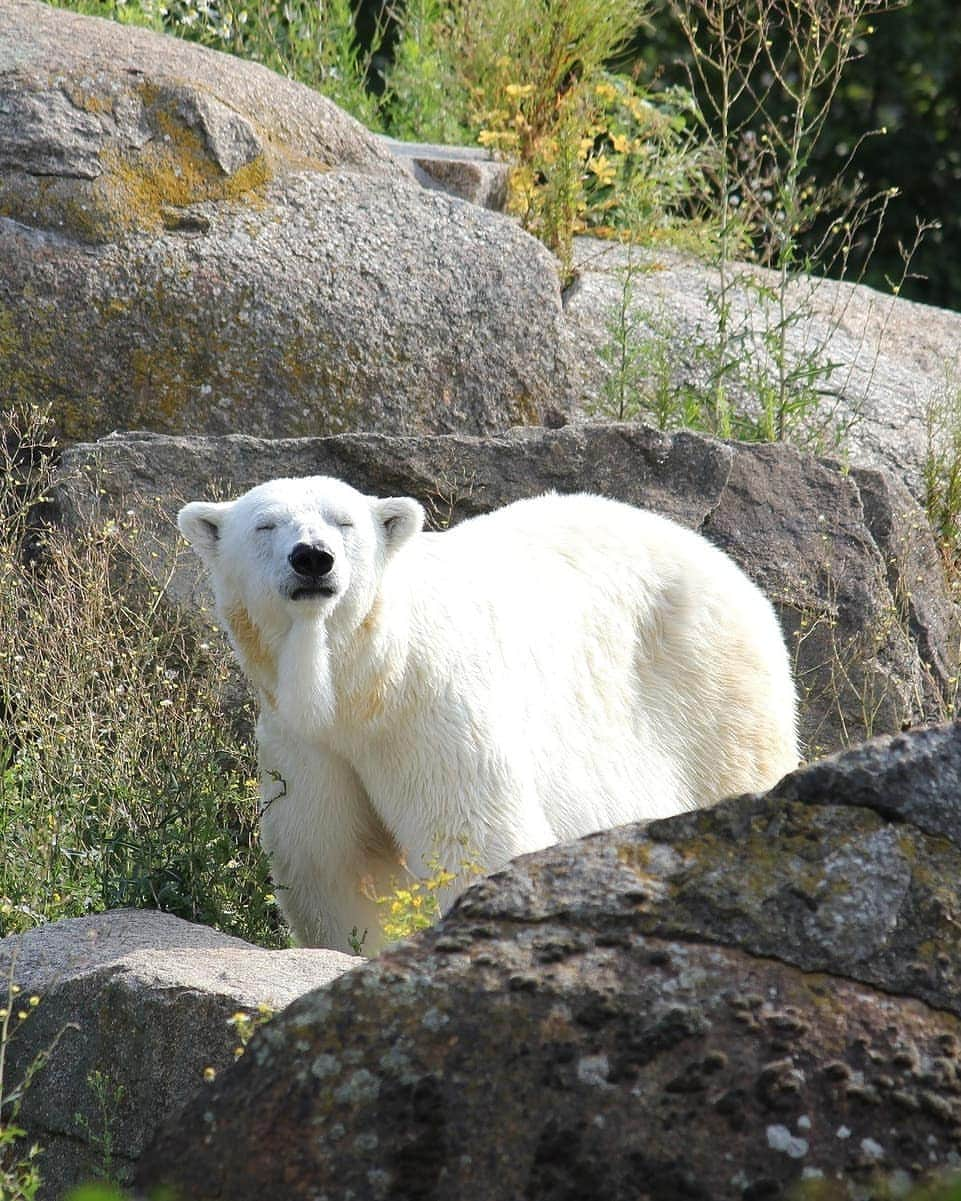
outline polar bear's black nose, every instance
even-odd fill
[[[313,579],[318,579],[328,575],[334,564],[334,557],[323,544],[297,543],[288,555],[288,561],[295,572],[300,576]]]

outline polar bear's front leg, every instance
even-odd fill
[[[413,758],[413,771],[384,775],[372,781],[371,799],[387,826],[395,832],[405,852],[408,878],[436,880],[438,869],[455,877],[452,883],[436,891],[441,910],[445,913],[457,896],[480,876],[499,870],[519,855],[539,850],[558,841],[531,780],[523,765],[495,753],[480,757],[472,752],[445,764],[439,756]]]
[[[327,947],[355,954],[359,943],[364,953],[375,953],[382,944],[375,897],[387,894],[403,871],[397,846],[371,808],[367,795],[354,770],[341,757],[283,733],[264,717],[258,726],[262,805],[261,838],[270,862],[278,903],[297,941],[304,946]]]

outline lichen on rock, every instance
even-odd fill
[[[212,201],[251,202],[261,195],[273,172],[266,146],[249,121],[194,84],[139,81],[123,92],[110,80],[92,81],[83,87],[75,80],[56,81],[18,100],[29,99],[33,122],[17,149],[21,169],[5,172],[0,188],[0,212],[36,227],[50,229],[93,243],[115,240],[132,233],[158,233],[171,223],[165,211]]]

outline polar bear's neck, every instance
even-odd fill
[[[338,744],[341,736],[350,737],[382,717],[401,686],[406,659],[398,653],[398,641],[387,631],[382,620],[384,598],[379,595],[358,625],[328,627],[323,621],[295,621],[280,642],[277,664],[276,707],[282,718],[304,738]]]
[[[276,705],[283,718],[305,738],[312,739],[330,730],[334,723],[336,708],[335,686],[331,666],[331,653],[328,634],[321,621],[297,621],[292,624],[280,647],[277,672]]]

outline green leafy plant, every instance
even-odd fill
[[[359,956],[363,955],[365,943],[369,933],[367,929],[360,931],[358,927],[353,926],[347,940],[351,950],[354,955]]]
[[[961,1201],[961,1179],[954,1170],[934,1174],[932,1179],[912,1185],[906,1183],[902,1174],[886,1175],[878,1170],[872,1179],[863,1183],[869,1191],[860,1190],[860,1195],[869,1195],[875,1201]],[[801,1182],[790,1193],[791,1201],[848,1201],[852,1195],[848,1180],[815,1179]]]
[[[228,1020],[228,1025],[233,1029],[238,1041],[234,1049],[235,1058],[239,1058],[245,1052],[246,1048],[256,1031],[269,1022],[275,1015],[275,1011],[265,1003],[261,1002],[254,1012],[241,1010],[234,1013]]]
[[[697,124],[689,93],[679,88],[654,93],[643,88],[633,78],[596,68],[588,81],[557,95],[546,120],[536,83],[510,83],[520,67],[511,61],[502,62],[497,106],[481,114],[485,124],[478,138],[512,163],[508,209],[559,255],[563,275],[572,265],[572,240],[579,232],[611,237],[626,232],[634,242],[665,242],[706,247],[712,236],[704,204],[706,159],[696,139]]]
[[[44,527],[34,517],[49,484],[55,456],[44,413],[7,413],[0,468],[0,716],[0,934],[8,934],[41,922],[125,905],[158,908],[269,945],[284,940],[268,882],[268,867],[256,841],[257,792],[246,716],[238,705],[234,722],[225,720],[223,700],[232,680],[226,647],[212,635],[209,641],[165,602],[164,588],[175,563],[129,520],[100,522],[72,532]]]
[[[832,354],[832,340],[843,324],[852,293],[823,284],[819,273],[829,270],[844,276],[855,245],[863,271],[879,236],[892,192],[863,197],[856,180],[848,185],[843,165],[839,176],[821,187],[810,176],[809,163],[844,71],[865,28],[865,16],[891,7],[882,0],[833,0],[825,6],[802,0],[671,0],[671,6],[691,43],[692,87],[705,107],[704,131],[715,151],[702,159],[703,195],[714,194],[716,281],[705,289],[708,317],[700,328],[680,331],[674,318],[654,304],[637,304],[634,295],[639,274],[651,264],[628,251],[602,354],[610,369],[597,410],[612,416],[643,415],[663,428],[694,427],[721,437],[771,441],[787,439],[818,452],[838,450],[860,414],[857,397],[867,394],[863,379],[852,389],[847,368]],[[894,296],[901,290],[929,223],[919,223],[913,243],[902,249],[902,274],[888,283]],[[630,205],[623,208],[629,219],[621,240],[630,243]]]
[[[509,208],[560,257],[562,279],[571,276],[573,235],[591,226],[601,232],[617,224],[620,195],[635,194],[637,210],[645,197],[656,226],[683,192],[690,196],[697,169],[685,100],[679,91],[656,99],[629,77],[608,70],[647,16],[645,0],[565,0],[561,3],[542,2],[518,7],[501,0],[458,4],[454,24],[459,44],[469,47],[460,69],[471,98],[469,118],[481,141],[511,162]],[[662,188],[661,200],[652,201]]]
[[[90,1147],[94,1149],[98,1157],[97,1174],[103,1181],[109,1182],[113,1180],[115,1172],[114,1145],[114,1130],[126,1091],[124,1086],[112,1080],[108,1074],[96,1069],[88,1074],[86,1083],[95,1103],[97,1119],[95,1125],[83,1112],[75,1115],[76,1124],[83,1132]]]
[[[380,911],[380,925],[385,938],[389,943],[402,940],[436,923],[442,915],[441,905],[444,892],[459,879],[464,880],[483,874],[483,869],[464,845],[461,860],[456,873],[443,866],[438,855],[433,855],[427,863],[429,873],[424,879],[411,874],[408,880],[394,884],[390,893],[374,897]]]
[[[733,298],[738,287],[754,288],[763,324],[762,340],[768,365],[760,419],[761,436],[786,438],[798,411],[807,412],[832,368],[810,356],[799,364],[788,343],[791,329],[803,315],[790,291],[793,280],[831,268],[842,275],[855,242],[876,239],[891,192],[864,197],[857,182],[846,177],[856,146],[832,180],[820,185],[811,175],[810,164],[844,71],[871,30],[868,19],[897,5],[886,0],[668,0],[690,50],[691,86],[705,114],[704,130],[716,145],[714,191],[720,233],[717,260],[719,280],[712,302],[718,368],[711,373],[713,426],[723,437],[733,434],[729,367],[740,358]],[[762,282],[736,265],[746,253],[775,272],[773,280]],[[803,238],[820,223],[823,232],[803,250]]]
[[[424,879],[413,877],[409,882],[396,884],[391,893],[375,898],[381,912],[381,927],[387,941],[392,942],[404,939],[434,924],[441,917],[440,893],[454,882],[456,875],[443,868],[435,858],[429,863],[430,875]]]
[[[120,1187],[109,1183],[98,1182],[96,1183],[87,1183],[72,1190],[66,1196],[65,1201],[130,1201],[131,1195]],[[157,1196],[153,1201],[161,1201],[161,1196]],[[174,1201],[173,1197],[168,1197],[166,1201]]]
[[[926,435],[926,452],[924,466],[925,505],[928,517],[949,562],[955,563],[961,553],[961,385],[947,379],[943,386],[928,402],[925,413]]]
[[[391,62],[384,70],[384,91],[380,106],[384,128],[394,137],[406,140],[468,145],[475,140],[468,118],[468,91],[458,72],[451,7],[445,0],[406,0],[403,4],[391,5],[388,10],[397,27],[397,38]]]
[[[44,1058],[39,1055],[21,1080],[11,1084],[7,1077],[7,1054],[10,1041],[41,1001],[35,994],[25,998],[13,975],[15,960],[6,979],[6,987],[0,995],[0,1201],[33,1201],[41,1184],[38,1163],[41,1149],[37,1143],[25,1143],[26,1132],[18,1125],[18,1117],[24,1094]]]

